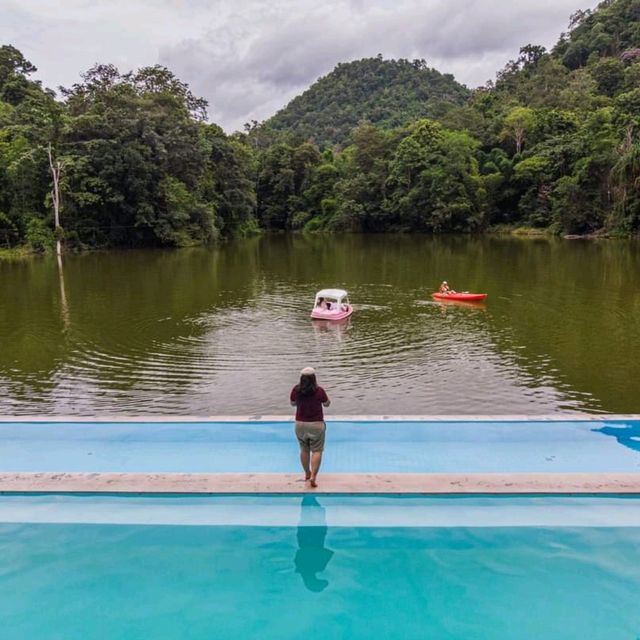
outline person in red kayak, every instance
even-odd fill
[[[301,372],[299,384],[293,387],[290,396],[291,405],[296,406],[295,427],[295,433],[300,446],[300,461],[305,473],[305,480],[310,482],[311,487],[317,487],[317,476],[320,468],[325,441],[326,423],[324,422],[323,407],[330,406],[330,401],[324,389],[317,384],[315,369],[306,366]]]
[[[440,286],[439,291],[439,293],[444,295],[457,293],[452,289],[448,285],[447,281],[443,281]]]

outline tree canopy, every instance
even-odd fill
[[[96,65],[83,74],[83,81],[64,91],[62,104],[27,78],[35,68],[12,47],[0,48],[0,190],[0,241],[7,245],[24,240],[39,250],[45,246],[51,234],[50,179],[45,148],[51,145],[61,166],[62,224],[66,246],[182,246],[206,241],[221,234],[236,234],[255,221],[254,159],[241,142],[225,135],[218,126],[206,124],[206,102],[196,96],[166,68],[157,65],[122,75],[114,65]]]
[[[517,225],[573,234],[599,233],[630,234],[640,231],[640,0],[605,0],[594,10],[573,14],[569,29],[551,51],[529,43],[487,86],[471,91],[421,61],[368,59],[342,64],[265,123],[253,122],[231,136],[207,121],[206,104],[167,68],[155,66],[124,73],[108,63],[94,66],[82,76],[82,82],[63,90],[60,99],[31,78],[36,67],[11,45],[0,46],[0,247],[27,244],[44,251],[54,239],[48,148],[61,166],[61,235],[67,248],[126,246],[183,246],[262,229],[346,232],[476,232],[502,225]]]

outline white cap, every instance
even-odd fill
[[[302,375],[315,375],[315,369],[311,367],[306,367],[302,369],[300,373]]]

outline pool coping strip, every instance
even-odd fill
[[[379,422],[477,422],[546,421],[593,421],[598,422],[616,420],[625,420],[640,421],[640,414],[601,414],[570,412],[539,415],[520,414],[484,415],[479,414],[423,415],[400,415],[384,414],[368,415],[364,414],[344,415],[326,415],[327,422],[358,422],[362,421]],[[0,423],[78,423],[82,422],[105,423],[141,423],[152,422],[161,423],[184,422],[228,422],[232,423],[247,422],[294,422],[293,415],[266,415],[258,414],[236,415],[188,416],[153,415],[113,416],[83,416],[79,415],[65,416],[61,415],[41,416],[0,416]]]
[[[322,474],[318,481],[318,488],[314,489],[297,474],[259,473],[112,473],[0,472],[0,493],[89,493],[132,494],[297,494],[310,493],[335,494],[401,494],[405,495],[486,494],[640,494],[640,473],[506,473],[482,474],[438,473],[416,474],[410,473]]]

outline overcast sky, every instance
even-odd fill
[[[191,86],[193,92],[209,100],[209,117],[230,132],[251,119],[264,120],[339,62],[381,54],[385,57],[425,58],[430,66],[454,74],[457,79],[471,87],[483,84],[527,43],[552,46],[561,32],[567,29],[569,15],[578,9],[594,8],[596,0],[113,0],[0,0],[0,43],[16,45],[38,68],[37,78],[49,87],[68,86],[80,80],[79,74],[97,62],[113,62],[123,71],[158,63],[166,65]]]

